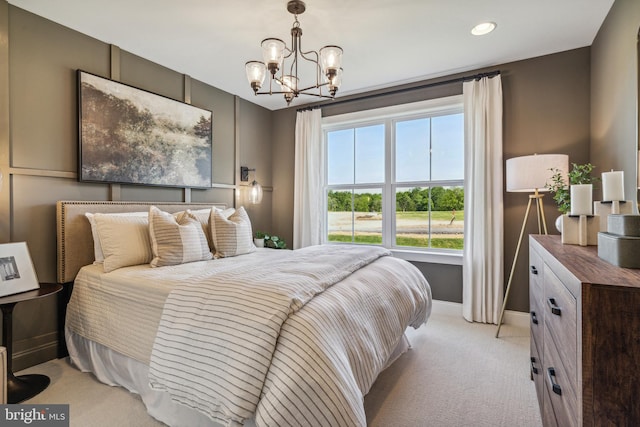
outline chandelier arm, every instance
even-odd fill
[[[305,60],[313,62],[319,65],[319,55],[317,51],[312,50],[306,52],[300,51],[300,56],[304,58]],[[313,54],[315,55],[315,59],[306,57],[309,54]]]
[[[320,89],[325,86],[327,86],[331,83],[327,82],[324,82],[326,83],[320,83],[316,85],[310,86],[303,89],[301,89],[297,90],[301,93],[308,90],[315,89]]]
[[[298,44],[297,48],[299,49],[299,53],[302,58],[310,62],[313,62],[316,66],[316,87],[319,87],[321,79],[321,67],[319,63],[319,55],[316,51],[312,50],[306,52],[302,50],[302,42],[301,37],[298,37]],[[315,59],[306,57],[310,54],[315,55]],[[296,68],[296,77],[297,75],[297,66]]]
[[[272,93],[272,85],[274,78],[272,75],[269,79],[269,92],[267,93]]]
[[[296,51],[296,55],[293,58],[291,65],[289,68],[289,74],[297,77],[297,64],[298,56]]]
[[[323,82],[325,83],[320,83],[316,85],[312,85],[305,88],[299,90],[300,92],[312,89],[315,89],[322,88],[322,87],[330,85],[330,82]]]
[[[311,93],[307,93],[300,91],[298,95],[314,96],[315,97],[326,99],[334,99],[334,98],[328,95]],[[289,92],[278,91],[274,91],[272,92],[258,92],[254,94],[257,95],[271,95],[284,94],[291,93]]]
[[[334,99],[333,97],[319,93],[312,93],[300,92],[300,95],[312,96],[325,99]]]
[[[322,73],[321,66],[319,62],[319,55],[317,51],[311,50],[312,51],[305,52],[301,51],[300,54],[302,58],[306,60],[315,64],[316,68],[316,87],[320,87],[322,85],[320,84],[322,77],[321,78]],[[311,57],[311,58],[307,57],[308,54],[313,54],[315,57],[315,59]]]
[[[256,95],[271,95],[284,94],[289,93],[291,92],[277,91],[271,91],[267,92],[257,92]]]

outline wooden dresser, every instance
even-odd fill
[[[530,235],[530,312],[531,334],[531,375],[534,380],[544,426],[640,426],[640,270],[619,268],[597,257],[597,246],[562,245],[560,236]]]

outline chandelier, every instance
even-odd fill
[[[292,0],[287,3],[287,10],[294,15],[294,22],[291,31],[291,49],[282,40],[275,38],[264,39],[261,44],[263,52],[263,61],[250,61],[245,64],[247,78],[253,90],[255,95],[264,95],[283,94],[288,106],[299,94],[333,99],[341,83],[342,75],[341,61],[343,51],[339,46],[330,45],[323,47],[318,51],[302,52],[302,31],[297,17],[306,10],[305,2],[299,0]],[[298,67],[302,60],[311,62],[315,71],[315,84],[300,89],[300,79],[298,75]],[[268,91],[260,92],[268,70],[270,74]],[[274,90],[274,80],[278,85],[280,90]],[[291,60],[289,65],[285,64],[285,60]],[[322,91],[325,86],[328,92]]]

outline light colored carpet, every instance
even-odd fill
[[[365,399],[365,405],[369,426],[374,427],[475,426],[504,426],[539,427],[541,423],[534,386],[529,377],[529,328],[503,325],[499,339],[495,339],[496,326],[468,323],[458,313],[457,305],[436,302],[433,313],[428,323],[416,331],[409,329],[408,334],[413,348],[381,374]],[[70,403],[70,425],[79,427],[124,426],[141,427],[163,425],[147,415],[141,400],[124,389],[100,384],[91,374],[81,373],[70,365],[66,359],[58,359],[30,368],[19,373],[42,373],[51,377],[51,384],[44,392],[24,403]]]

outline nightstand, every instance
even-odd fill
[[[6,348],[7,396],[7,402],[10,404],[19,403],[36,395],[48,387],[50,381],[49,377],[38,374],[22,375],[17,377],[13,374],[12,367],[12,321],[13,309],[17,303],[48,296],[59,292],[63,288],[61,284],[41,283],[39,289],[37,289],[0,298],[0,306],[3,315],[2,338],[2,345]]]

